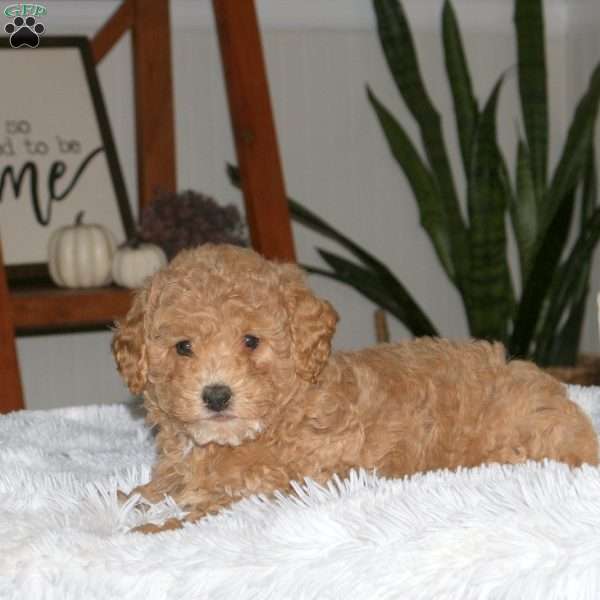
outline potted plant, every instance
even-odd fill
[[[418,126],[424,152],[423,156],[404,128],[367,85],[367,96],[393,155],[408,180],[419,209],[421,222],[449,279],[462,297],[471,336],[503,342],[511,355],[530,358],[542,365],[575,364],[589,287],[591,256],[600,235],[600,209],[596,205],[597,188],[594,145],[594,132],[600,97],[600,65],[593,71],[588,88],[578,103],[554,173],[548,173],[548,102],[543,9],[542,0],[513,0],[520,104],[523,126],[512,171],[507,164],[497,143],[496,112],[504,78],[501,74],[483,104],[475,97],[459,26],[450,0],[444,2],[441,22],[445,65],[452,97],[466,187],[467,220],[463,217],[441,127],[441,118],[427,91],[421,75],[410,26],[399,0],[373,0],[380,42],[397,89]],[[300,204],[290,199],[292,218],[345,247],[355,257],[354,261],[319,248],[319,252],[329,269],[307,267],[309,271],[346,283],[399,320],[415,335],[438,335],[438,330],[399,280],[384,263]],[[516,238],[522,294],[517,298],[507,257],[506,213]],[[573,220],[578,219],[575,242],[567,243]],[[232,167],[228,168],[233,181],[240,174]]]

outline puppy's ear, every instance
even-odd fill
[[[132,393],[136,395],[143,393],[146,383],[147,371],[146,350],[144,330],[144,318],[148,297],[148,290],[144,288],[137,292],[132,305],[124,320],[117,323],[112,343],[112,350],[119,371]]]
[[[316,297],[305,283],[305,276],[302,270],[296,266],[291,264],[280,265],[280,274],[282,282],[282,289],[289,318],[292,340],[292,350],[296,365],[296,371],[299,376],[309,382],[315,382],[328,359],[331,351],[331,342],[339,316],[328,301]]]

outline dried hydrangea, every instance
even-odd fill
[[[240,246],[248,246],[246,229],[237,207],[231,204],[223,206],[218,204],[215,200],[202,194],[190,190],[178,193],[163,193],[143,209],[140,219],[140,239],[159,245],[165,252],[170,261],[181,249],[194,247],[206,243],[227,243]]]

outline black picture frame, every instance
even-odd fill
[[[124,237],[129,238],[135,234],[135,224],[132,214],[124,179],[119,161],[103,96],[93,61],[89,39],[84,36],[41,36],[38,48],[31,49],[12,48],[8,37],[0,37],[0,52],[28,52],[33,59],[36,52],[42,52],[46,49],[65,48],[78,49],[91,99],[112,189]],[[49,281],[48,267],[45,261],[10,264],[5,256],[7,277],[9,285],[32,284]],[[7,187],[7,176],[3,177],[7,164],[0,155],[0,204]],[[5,77],[5,82],[11,80],[8,73]],[[0,222],[0,237],[2,232],[2,226]],[[0,144],[3,138],[0,134]]]

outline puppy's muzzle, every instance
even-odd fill
[[[217,412],[225,410],[229,405],[232,394],[232,392],[228,385],[216,384],[214,385],[209,385],[203,388],[201,396],[203,401],[210,410]]]

